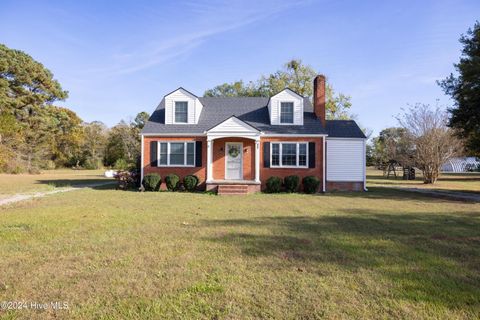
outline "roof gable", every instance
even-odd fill
[[[288,93],[294,96],[299,99],[304,99],[304,97],[289,88],[286,88],[276,94],[270,97],[270,99],[272,99],[279,95],[284,93]]]
[[[255,133],[259,133],[260,131],[254,127],[247,123],[241,120],[235,116],[232,116],[227,119],[207,130],[208,133],[235,133],[242,134]]]
[[[182,87],[180,87],[175,90],[169,93],[164,96],[166,98],[175,93],[177,93],[177,91],[179,91],[183,94],[186,95],[192,99],[197,99],[198,97],[194,94],[187,90]]]

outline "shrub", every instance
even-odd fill
[[[300,183],[300,179],[299,177],[295,175],[291,175],[284,178],[284,185],[287,192],[296,192],[298,189]]]
[[[101,160],[99,159],[88,159],[84,161],[83,167],[88,170],[92,170],[101,168],[102,164]]]
[[[192,192],[195,191],[199,182],[199,180],[197,176],[193,175],[188,175],[184,177],[183,182],[184,188],[188,191]]]
[[[303,179],[303,189],[305,193],[311,194],[316,193],[320,184],[320,180],[317,177],[313,176],[308,176],[304,178]]]
[[[46,160],[42,165],[42,169],[50,170],[54,170],[56,167],[56,165],[54,161],[50,160]]]
[[[114,168],[118,170],[127,170],[129,167],[129,165],[125,159],[119,158],[121,159],[117,159],[114,164]]]
[[[166,176],[165,180],[167,188],[169,191],[173,191],[177,189],[179,180],[180,180],[177,174],[170,174]]]
[[[153,173],[145,175],[142,183],[145,189],[145,191],[158,191],[160,187],[161,183],[161,178],[159,174],[155,173]]]
[[[118,185],[117,189],[124,190],[133,189],[138,186],[138,179],[139,175],[134,171],[118,171],[114,176],[118,183]]]
[[[6,171],[9,173],[14,174],[20,174],[25,172],[23,171],[25,171],[23,167],[16,165],[17,166],[13,166],[10,171]]]
[[[34,166],[30,168],[29,167],[28,172],[30,174],[40,174],[41,172],[39,168],[35,166]]]
[[[266,184],[266,191],[269,193],[276,193],[280,192],[282,184],[282,180],[281,178],[276,176],[271,176],[273,177],[268,178]]]

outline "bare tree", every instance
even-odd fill
[[[401,126],[406,130],[408,138],[414,147],[414,152],[413,156],[417,167],[423,172],[424,183],[435,183],[438,178],[442,164],[460,153],[462,149],[462,143],[454,134],[453,130],[447,126],[448,120],[448,114],[437,106],[434,110],[427,104],[422,104],[418,103],[408,108],[403,115],[399,116],[398,120]]]

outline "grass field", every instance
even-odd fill
[[[3,196],[20,193],[27,193],[48,191],[59,188],[91,183],[99,182],[107,180],[103,177],[104,170],[81,170],[62,169],[58,170],[51,170],[45,171],[41,174],[20,174],[16,175],[0,174],[0,198]]]
[[[480,194],[480,172],[464,173],[443,173],[435,184],[424,184],[422,178],[421,172],[417,170],[416,176],[416,180],[402,180],[402,172],[397,172],[398,179],[396,179],[392,176],[388,179],[383,176],[383,171],[372,168],[367,168],[367,184],[370,186],[402,186],[416,188],[426,188],[462,192],[467,192]]]
[[[368,193],[344,193],[321,195],[255,195],[231,197],[167,192],[145,193],[86,189],[23,202],[0,209],[0,301],[20,301],[46,303],[53,301],[68,302],[69,310],[0,310],[0,317],[7,319],[57,318],[68,319],[117,319],[122,318],[171,319],[249,319],[384,318],[478,319],[480,315],[480,205],[434,199],[406,192],[371,187]]]

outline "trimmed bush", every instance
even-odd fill
[[[142,183],[145,189],[145,191],[158,191],[160,187],[161,183],[161,178],[159,174],[155,173],[153,173],[145,175]]]
[[[165,180],[167,188],[169,191],[173,191],[177,189],[179,181],[180,181],[179,176],[175,174],[170,174],[166,176]]]
[[[304,192],[309,194],[313,194],[317,192],[320,184],[320,180],[317,177],[313,176],[308,176],[304,178],[303,179],[303,188]]]
[[[184,187],[187,191],[191,192],[195,191],[199,182],[199,180],[197,176],[193,175],[188,175],[184,177],[183,182]]]
[[[284,182],[285,190],[290,193],[298,191],[298,188],[300,183],[300,179],[299,177],[295,175],[291,175],[284,178]]]
[[[266,184],[266,191],[269,193],[279,193],[281,190],[282,183],[282,179],[281,178],[276,176],[271,176],[273,177],[268,178]]]

